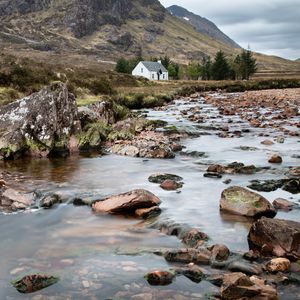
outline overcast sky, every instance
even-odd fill
[[[167,7],[174,4],[182,6],[196,14],[206,18],[212,21],[225,33],[243,47],[246,48],[250,45],[251,50],[267,54],[275,55],[291,59],[295,59],[300,58],[300,0],[209,0],[160,0],[163,5]]]

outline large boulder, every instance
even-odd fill
[[[58,153],[58,151],[67,152],[70,150],[70,138],[73,134],[77,119],[77,107],[74,95],[68,92],[66,84],[60,83],[55,83],[50,86],[45,88],[39,92],[0,108],[0,159],[12,158],[26,153],[36,156],[47,156],[51,153]]]
[[[92,206],[93,210],[98,213],[121,213],[119,214],[126,213],[124,214],[131,213],[135,213],[136,210],[144,208],[149,208],[157,206],[161,203],[160,199],[150,192],[145,190],[140,189],[118,195],[111,196],[100,200],[95,202]]]
[[[284,220],[276,219],[270,219],[263,217],[252,225],[248,236],[248,240],[250,248],[254,250],[258,250],[264,255],[274,255],[280,257],[286,257],[298,260],[300,259],[300,223],[293,221]]]
[[[244,188],[236,186],[233,186],[223,191],[221,196],[220,207],[221,211],[223,211],[239,215],[250,217],[258,217],[262,216],[275,217],[276,211],[270,202],[259,194],[250,191]]]

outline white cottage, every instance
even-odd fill
[[[133,77],[134,76],[139,76],[144,77],[150,80],[168,80],[168,71],[161,63],[161,61],[156,62],[146,61],[142,61],[138,63],[138,64],[132,72]]]

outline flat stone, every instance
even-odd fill
[[[179,249],[175,250],[167,251],[164,256],[167,261],[172,262],[190,263],[192,262],[198,264],[209,265],[211,257],[211,252],[205,248],[199,249],[188,248],[186,249]]]
[[[293,202],[282,198],[278,198],[274,200],[273,203],[274,208],[280,210],[288,211],[292,210],[294,206],[296,206],[297,205]]]
[[[154,206],[158,206],[161,202],[160,199],[150,192],[145,190],[139,189],[141,190],[136,190],[122,194],[108,197],[101,200],[95,202],[92,206],[93,210],[98,213],[134,213],[137,209],[146,208],[150,208]]]

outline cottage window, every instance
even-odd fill
[[[141,73],[143,73],[143,68],[141,68]]]
[[[163,79],[165,79],[165,75],[163,73]]]
[[[154,74],[152,74],[152,79],[154,79]]]

